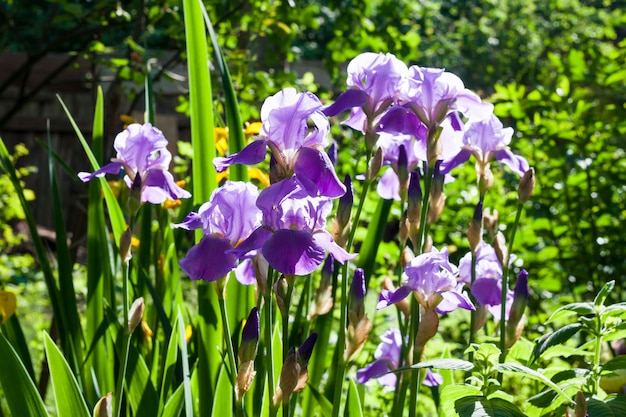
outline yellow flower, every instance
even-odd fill
[[[252,123],[246,122],[244,131],[245,135],[250,136],[252,136],[260,134],[262,123],[260,122],[254,122]]]
[[[0,315],[2,315],[2,324],[5,324],[8,319],[15,313],[17,307],[16,296],[14,293],[2,290],[0,290]]]
[[[215,144],[217,152],[221,155],[225,155],[225,154],[228,149],[228,128],[216,127],[214,130],[214,134]]]
[[[121,114],[120,116],[120,120],[124,123],[123,128],[124,129],[126,129],[130,124],[137,123],[137,122],[134,118],[130,116],[125,114]]]
[[[252,179],[256,179],[260,181],[264,186],[269,187],[270,183],[270,181],[269,177],[266,173],[255,167],[252,167],[248,169],[248,171],[249,177]]]

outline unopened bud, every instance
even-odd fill
[[[398,237],[400,245],[403,246],[407,243],[406,242],[410,235],[410,225],[407,218],[405,213],[402,217],[399,222],[399,228]]]
[[[430,193],[430,205],[428,213],[428,222],[432,224],[439,218],[445,205],[445,195],[443,191],[445,175],[440,173],[441,159],[435,162]]]
[[[412,250],[408,247],[404,247],[401,254],[401,265],[402,271],[410,261],[415,258],[415,256]]]
[[[353,190],[352,182],[350,177],[347,173],[344,180],[344,184],[346,188],[346,192],[339,199],[336,218],[337,218],[339,224],[343,229],[350,221],[351,213],[354,201]]]
[[[275,284],[274,289],[277,304],[282,315],[284,317],[288,316],[289,302],[289,285],[287,280],[284,274],[281,275]]]
[[[112,394],[110,391],[106,396],[102,397],[96,404],[94,408],[92,413],[93,417],[112,417]]]
[[[522,319],[527,303],[529,294],[528,285],[528,274],[526,270],[521,270],[519,274],[514,288],[513,297],[513,302],[510,311],[508,320],[506,324],[506,342],[507,348],[510,348],[519,338],[524,323]]]
[[[575,411],[575,417],[586,417],[588,416],[587,411],[587,402],[584,395],[581,391],[577,391],[575,398],[575,404],[576,402]]]
[[[468,229],[467,235],[470,249],[474,255],[482,239],[482,223],[483,215],[482,213],[483,203],[479,202],[475,209],[473,217]]]
[[[121,259],[126,265],[132,257],[131,247],[132,245],[132,233],[130,229],[131,228],[127,228],[120,237],[120,242],[119,246]]]
[[[348,314],[348,327],[346,337],[346,349],[343,356],[347,360],[358,353],[364,345],[372,326],[365,313],[364,301],[366,293],[366,284],[363,268],[356,268],[351,285],[349,298],[350,304]]]
[[[422,193],[419,174],[415,171],[412,171],[410,174],[407,196],[407,218],[410,223],[414,223],[419,228],[420,217],[421,215],[422,197]]]
[[[333,141],[330,146],[327,152],[327,154],[332,164],[335,165],[338,159],[338,155],[337,142]]]
[[[407,153],[404,145],[399,145],[399,153],[397,163],[397,171],[399,179],[400,187],[400,197],[406,198],[407,193],[409,184],[409,180],[408,161]]]
[[[285,405],[288,401],[290,396],[294,391],[298,385],[298,382],[300,377],[301,367],[296,358],[296,351],[294,347],[292,347],[287,354],[280,376],[279,383],[279,387],[277,390],[273,399],[275,405],[277,404],[282,400]]]
[[[308,318],[310,320],[317,316],[326,314],[331,310],[333,305],[332,288],[332,282],[334,266],[334,257],[329,253],[322,267],[320,283],[315,294],[313,303],[309,312]]]
[[[506,247],[506,240],[502,232],[498,232],[494,239],[494,249],[496,253],[498,259],[503,267],[508,259],[508,251]]]
[[[519,200],[523,203],[527,201],[531,196],[533,194],[536,182],[534,168],[531,167],[525,172],[520,181],[518,189],[518,196]]]
[[[487,208],[483,214],[483,222],[485,228],[491,236],[495,236],[497,232],[498,226],[498,211],[494,209],[494,210]]]
[[[382,166],[384,156],[383,151],[381,147],[379,147],[374,154],[370,160],[368,164],[366,176],[366,181],[371,182],[377,177],[380,170]]]
[[[139,173],[137,173],[134,178],[131,185],[130,189],[129,204],[129,208],[131,213],[136,213],[139,209],[141,205],[142,181],[142,179]]]
[[[478,186],[479,192],[482,198],[486,194],[487,190],[493,186],[494,180],[493,174],[488,163],[485,165],[480,165],[477,161],[477,172],[479,173]]]
[[[254,361],[256,357],[260,333],[259,315],[258,310],[255,306],[251,311],[245,324],[242,331],[241,342],[238,353],[239,365],[235,390],[236,397],[239,399],[248,391],[255,375],[254,366]]]
[[[486,306],[481,304],[477,304],[475,313],[474,332],[478,332],[485,324],[487,320],[488,316],[488,310]]]
[[[128,313],[128,330],[131,334],[135,329],[141,322],[145,307],[144,301],[143,297],[140,297],[134,301]]]
[[[260,334],[260,325],[258,308],[254,307],[251,311],[242,330],[241,343],[238,352],[238,358],[240,363],[247,361],[252,361],[256,358]]]

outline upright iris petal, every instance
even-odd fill
[[[348,109],[352,109],[351,116],[343,123],[355,129],[365,133],[369,124],[385,111],[395,100],[405,82],[408,69],[406,65],[392,54],[388,54],[366,52],[354,58],[348,65],[347,71],[348,75],[347,82],[348,90],[338,97],[335,103],[324,110],[325,114],[332,116]]]
[[[529,164],[523,157],[513,154],[509,147],[513,133],[513,129],[509,127],[504,128],[501,122],[494,114],[487,118],[482,120],[470,121],[465,127],[461,147],[455,155],[444,160],[443,167],[443,171],[447,172],[466,161],[473,155],[479,170],[484,170],[492,160],[497,160],[505,164],[521,177],[529,169]]]
[[[142,202],[148,202],[159,205],[168,199],[190,198],[191,194],[178,186],[174,181],[173,176],[167,171],[171,160],[171,154],[167,149],[168,142],[161,131],[150,124],[132,124],[116,136],[114,147],[117,152],[116,157],[108,164],[93,173],[81,172],[77,175],[85,183],[96,177],[101,177],[107,174],[118,174],[123,167],[125,174],[124,180],[129,188],[136,186],[140,189]]]
[[[262,128],[259,137],[238,153],[225,157],[215,158],[213,162],[217,171],[221,172],[233,164],[241,164],[250,165],[262,162],[265,158],[266,146],[271,150],[274,162],[273,174],[279,180],[296,176],[310,195],[322,195],[334,198],[343,195],[345,188],[337,176],[330,158],[324,150],[329,144],[328,136],[330,129],[329,121],[321,110],[322,104],[313,93],[298,93],[292,88],[287,88],[268,98],[267,98],[261,109]],[[312,128],[308,127],[311,121]]]
[[[252,250],[260,249],[267,262],[276,270],[284,274],[305,275],[311,273],[323,262],[327,250],[341,263],[355,257],[336,244],[326,228],[326,220],[332,208],[332,201],[327,197],[311,197],[294,177],[274,184],[262,191],[257,201],[257,206],[262,213],[262,224],[240,245],[229,253],[241,255]]]
[[[393,292],[383,290],[379,298],[378,309],[397,303],[413,292],[418,301],[424,309],[429,310],[435,309],[440,314],[447,313],[459,308],[474,310],[475,308],[469,299],[462,291],[462,284],[458,283],[456,277],[458,273],[458,268],[449,262],[447,247],[440,252],[434,246],[431,251],[420,255],[412,259],[406,266],[403,276],[404,284]]]
[[[198,280],[214,281],[224,276],[237,266],[237,260],[247,253],[238,255],[228,252],[240,244],[244,240],[260,225],[261,213],[256,206],[258,191],[254,185],[241,182],[229,182],[214,191],[209,202],[202,204],[197,213],[193,212],[188,215],[182,223],[173,226],[189,230],[202,229],[204,235],[200,242],[189,250],[186,257],[180,261],[180,265],[183,270],[191,279]]]

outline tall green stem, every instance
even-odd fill
[[[501,308],[500,331],[500,348],[501,352],[499,360],[500,363],[504,363],[507,354],[506,347],[506,299],[509,286],[509,271],[510,255],[512,251],[516,232],[523,210],[523,202],[518,201],[516,217],[512,228],[510,237],[508,242],[508,246],[506,256],[503,262],[502,287],[501,296]]]
[[[234,392],[234,398],[236,398],[235,405],[235,415],[238,417],[244,417],[243,403],[241,398],[237,398],[236,392],[237,378],[238,373],[237,368],[232,341],[232,336],[228,319],[228,315],[224,295],[224,289],[226,282],[226,278],[222,278],[215,283],[215,289],[217,294],[224,332],[224,338],[226,341],[227,354],[230,366],[231,374],[231,379]]]
[[[339,330],[339,334],[337,342],[337,356],[338,362],[335,374],[335,388],[333,398],[333,408],[332,417],[339,417],[341,399],[346,366],[346,360],[344,354],[346,343],[346,326],[348,298],[348,263],[346,262],[342,267],[340,315]],[[350,252],[358,226],[361,214],[371,183],[369,179],[364,182],[356,212],[353,219],[353,223],[346,246],[346,251]],[[366,161],[370,161],[372,151],[368,151],[366,155]]]
[[[265,357],[265,364],[267,371],[267,377],[269,398],[270,402],[269,407],[269,417],[275,417],[278,410],[278,407],[274,404],[275,386],[272,341],[273,343],[273,319],[272,296],[272,291],[275,273],[272,267],[269,267],[267,277],[267,287],[264,296],[264,313],[265,327],[264,331]]]

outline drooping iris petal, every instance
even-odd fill
[[[129,188],[136,188],[141,190],[141,202],[148,202],[159,205],[168,199],[176,200],[182,198],[187,198],[192,195],[181,188],[175,183],[171,174],[167,171],[171,158],[171,154],[167,149],[168,142],[161,131],[150,124],[132,124],[116,136],[114,144],[117,154],[110,163],[93,173],[79,172],[78,176],[84,183],[96,177],[101,177],[107,174],[118,174],[123,167],[125,174],[124,180]]]
[[[102,167],[98,170],[92,173],[80,172],[77,174],[81,181],[86,182],[90,181],[93,177],[101,177],[107,174],[119,174],[121,169],[123,168],[123,164],[119,162],[112,162]]]
[[[349,89],[339,95],[334,103],[327,107],[323,109],[323,113],[327,116],[330,117],[334,116],[346,110],[356,107],[361,107],[366,104],[367,99],[367,95],[364,91],[360,90],[353,89]]]
[[[296,230],[280,229],[275,232],[263,245],[262,251],[263,255],[271,266],[276,270],[284,274],[306,275],[312,272],[323,262],[325,255],[325,251],[317,245],[311,234],[301,230]]]
[[[394,199],[400,202],[400,183],[399,179],[397,175],[392,168],[388,168],[381,176],[377,185],[377,191],[381,198],[389,200]]]
[[[399,106],[390,108],[379,122],[380,130],[381,131],[393,134],[404,134],[413,136],[421,139],[426,137],[427,131],[426,127],[415,114],[410,109]]]
[[[179,187],[175,182],[172,174],[164,170],[157,170],[153,169],[148,171],[146,177],[142,179],[142,191],[141,200],[155,204],[159,204],[169,198],[174,199],[188,198],[192,195],[187,191]]]
[[[358,255],[354,254],[350,254],[341,247],[337,245],[330,234],[324,231],[320,231],[313,234],[313,238],[318,245],[322,248],[329,252],[338,262],[343,263],[349,260],[353,259]]]
[[[364,384],[370,379],[376,377],[381,384],[391,387],[395,387],[396,381],[396,376],[392,373],[387,372],[397,369],[399,363],[402,346],[402,335],[398,329],[392,328],[384,333],[381,337],[381,341],[376,350],[374,356],[376,360],[366,367],[357,371],[357,382]]]
[[[272,236],[272,231],[262,227],[259,227],[250,234],[250,236],[241,243],[234,248],[228,251],[233,254],[239,258],[241,258],[250,252],[258,249],[262,247],[267,240]]]
[[[361,384],[364,384],[372,378],[378,378],[379,384],[391,387],[395,387],[397,378],[395,374],[389,373],[391,370],[387,361],[379,359],[377,359],[364,368],[357,370],[356,381]]]
[[[380,294],[377,306],[377,309],[381,309],[389,306],[405,299],[413,290],[408,286],[403,285],[391,293],[389,290],[383,289]]]
[[[435,387],[440,385],[443,383],[443,379],[442,375],[429,369],[427,369],[426,377],[424,378],[423,383],[426,386],[431,387]]]
[[[507,166],[517,174],[521,177],[529,168],[529,164],[526,159],[518,155],[513,154],[511,150],[507,148],[499,149],[493,152],[496,160],[501,162]]]
[[[455,310],[461,308],[472,311],[476,309],[469,298],[462,290],[463,289],[458,287],[453,291],[445,291],[440,293],[442,299],[436,307],[436,311],[440,314],[446,314]]]
[[[217,157],[213,159],[214,166],[217,172],[222,172],[225,170],[231,165],[235,164],[252,165],[262,162],[266,156],[266,151],[267,141],[265,140],[259,139],[253,141],[237,153],[226,157]]]
[[[245,259],[234,269],[235,276],[238,282],[243,285],[253,285],[256,281],[256,272],[253,261],[250,259]]]
[[[294,170],[297,179],[304,187],[310,195],[316,195],[318,194],[333,198],[342,196],[345,193],[346,189],[342,182],[338,179],[333,166],[327,154],[316,149],[310,148],[302,148],[299,153]]]
[[[233,254],[225,253],[233,247],[227,239],[204,236],[198,244],[192,247],[187,254],[180,262],[181,269],[193,280],[197,280],[214,281],[225,276],[237,265],[237,257]]]

